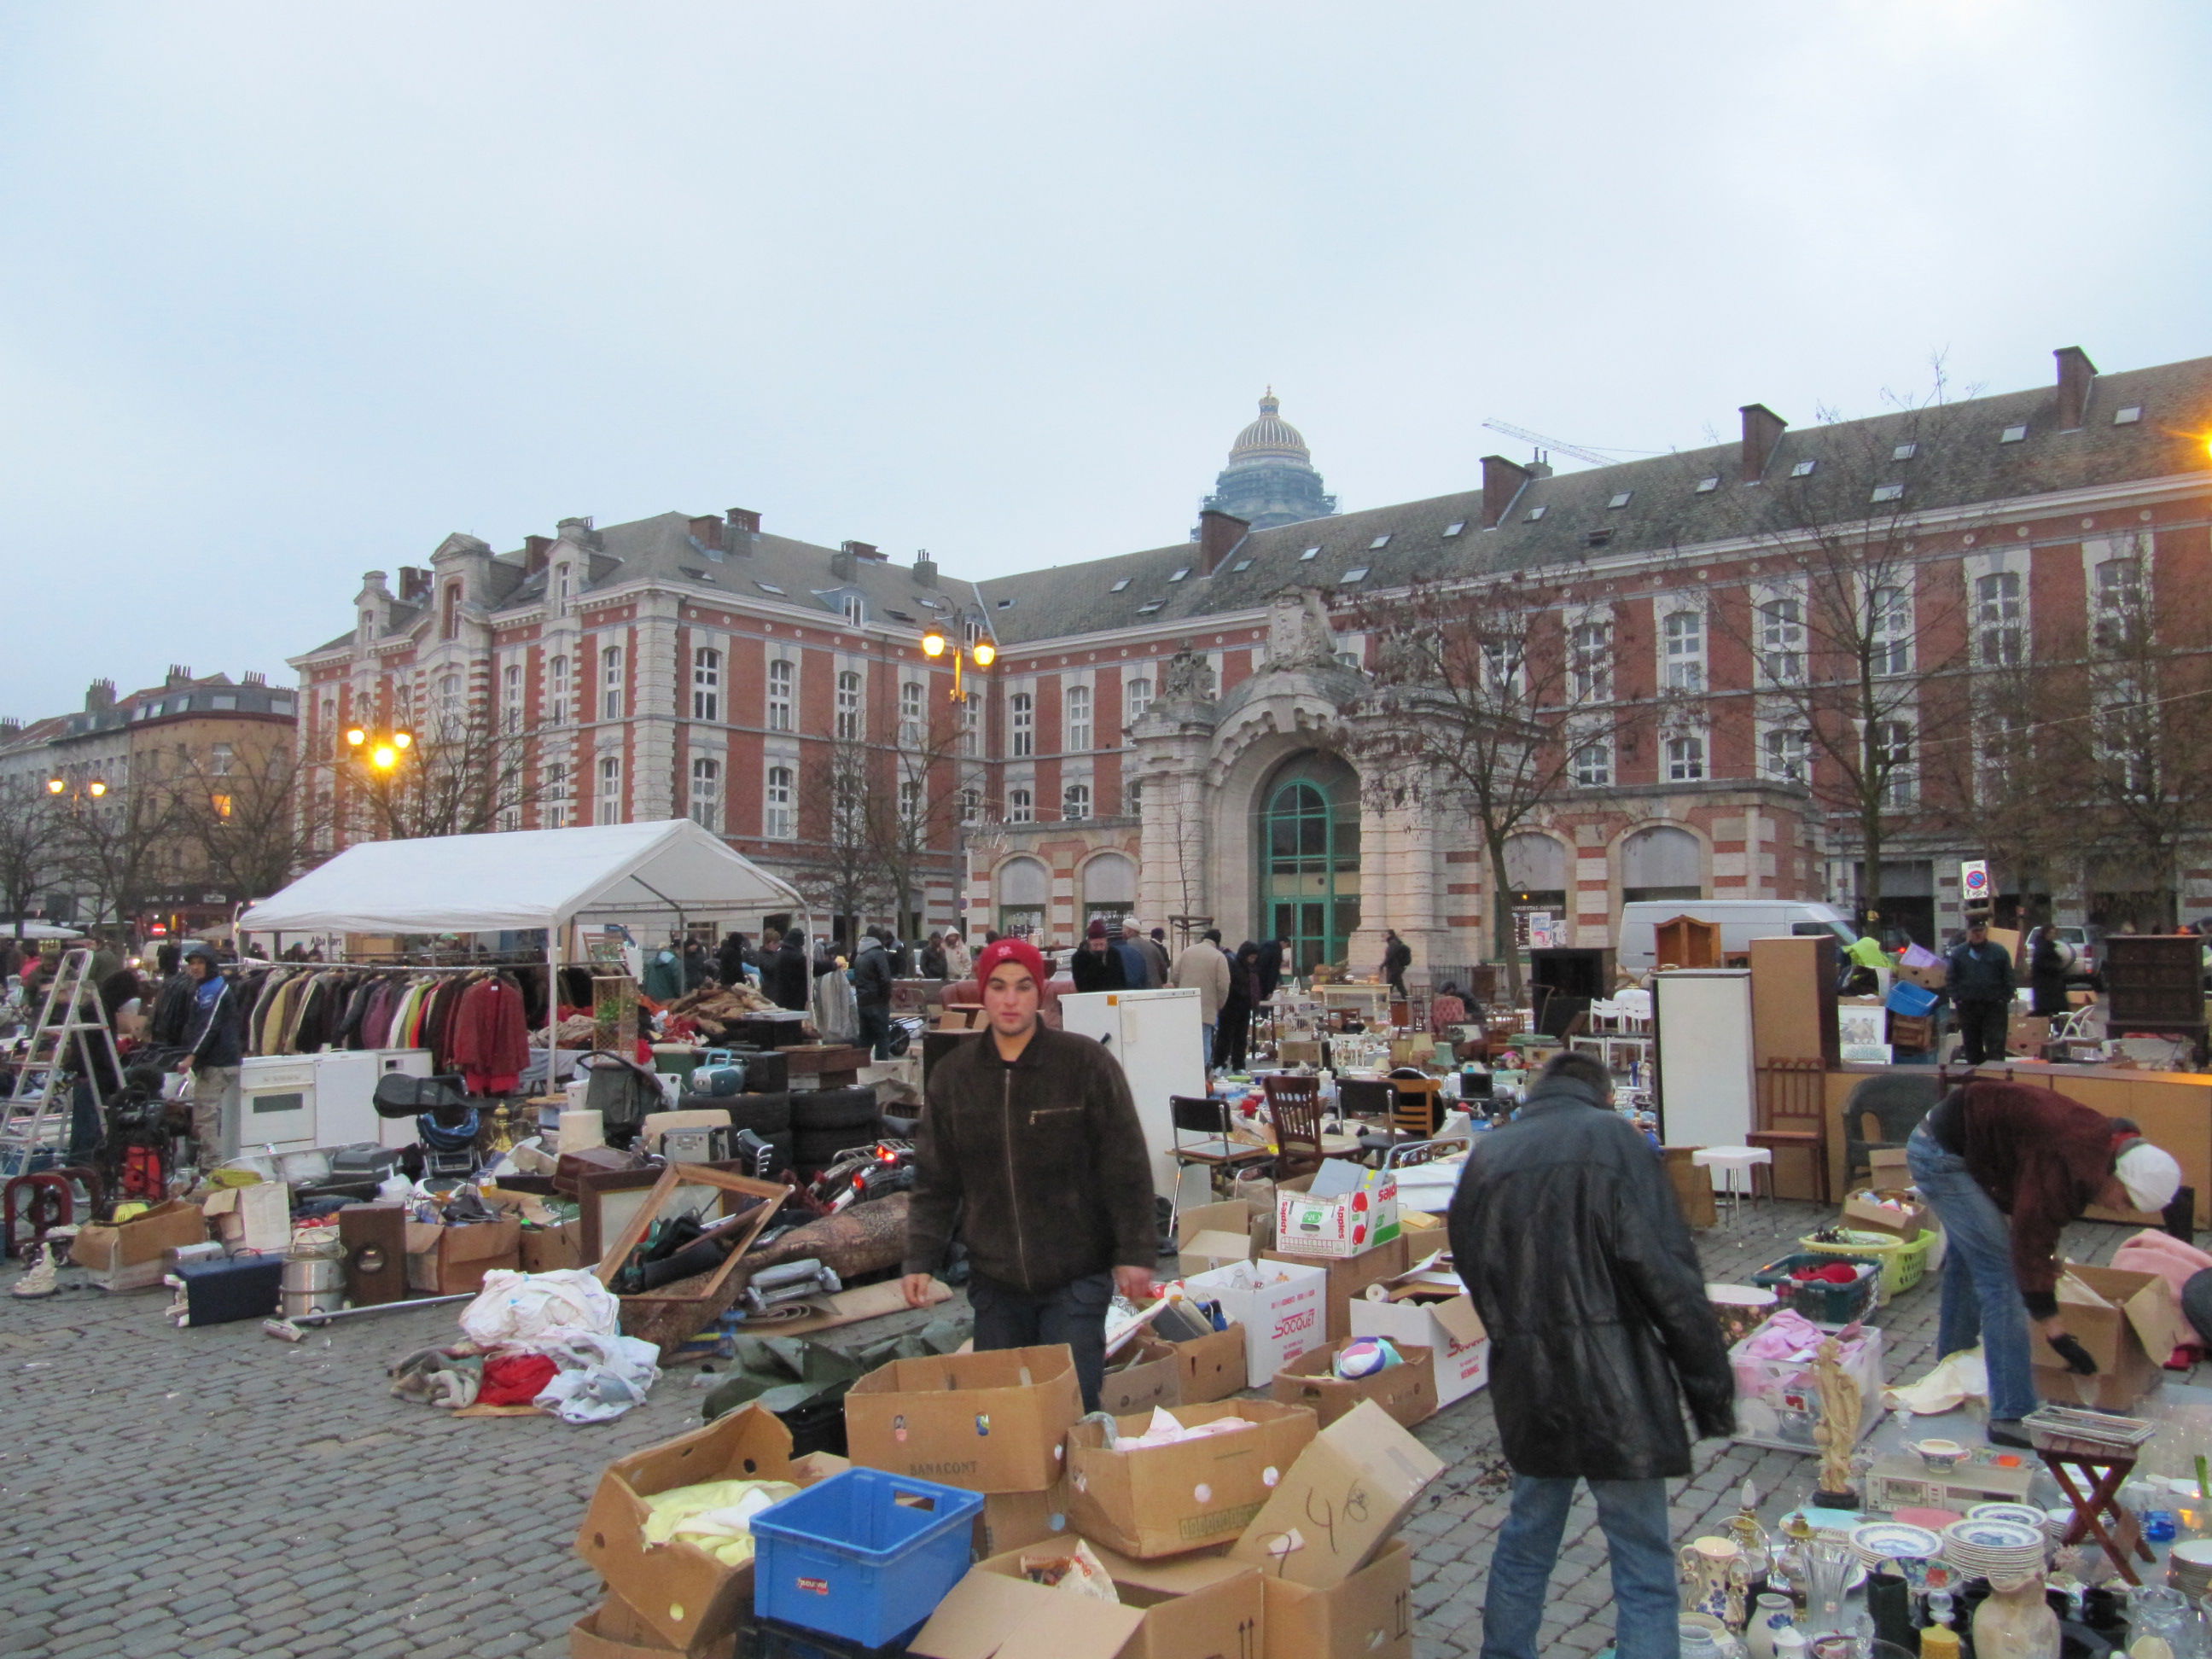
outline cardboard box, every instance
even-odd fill
[[[1324,1340],[1334,1342],[1351,1334],[1349,1311],[1352,1302],[1363,1297],[1371,1285],[1395,1279],[1407,1273],[1412,1261],[1412,1243],[1403,1234],[1352,1256],[1314,1260],[1276,1250],[1263,1251],[1261,1260],[1292,1265],[1318,1267],[1324,1270]]]
[[[173,1199],[117,1225],[84,1224],[70,1246],[70,1261],[88,1269],[94,1283],[106,1291],[121,1291],[159,1286],[167,1267],[168,1250],[176,1247],[203,1243],[208,1239],[208,1225],[201,1209],[188,1201]]]
[[[1391,1539],[1371,1564],[1334,1586],[1317,1589],[1285,1578],[1268,1577],[1265,1582],[1264,1659],[1413,1659],[1413,1616],[1410,1601],[1412,1553],[1401,1539]]]
[[[1246,1378],[1269,1378],[1291,1359],[1325,1343],[1327,1275],[1319,1263],[1295,1265],[1278,1261],[1264,1261],[1219,1269],[1187,1279],[1186,1285],[1194,1294],[1218,1301],[1228,1318],[1244,1329]]]
[[[1246,1333],[1240,1324],[1232,1323],[1224,1329],[1200,1337],[1171,1344],[1176,1353],[1180,1367],[1179,1404],[1212,1403],[1243,1392],[1249,1385]]]
[[[1925,989],[1934,991],[1942,991],[1948,981],[1948,964],[1944,958],[1936,957],[1931,965],[1918,965],[1901,961],[1893,970],[1896,978]]]
[[[1907,1153],[1904,1147],[1872,1149],[1869,1155],[1871,1176],[1869,1185],[1878,1189],[1894,1190],[1910,1188],[1912,1183],[1907,1164]]]
[[[1316,1437],[1274,1488],[1262,1510],[1231,1548],[1230,1558],[1259,1564],[1271,1578],[1282,1578],[1316,1589],[1330,1589],[1358,1573],[1376,1559],[1428,1484],[1443,1472],[1443,1465],[1427,1448],[1371,1402],[1363,1402]]]
[[[521,1269],[528,1273],[585,1267],[592,1264],[584,1261],[581,1220],[574,1218],[554,1227],[525,1227],[519,1237]]]
[[[1387,1337],[1400,1344],[1426,1347],[1432,1354],[1435,1386],[1439,1409],[1487,1385],[1492,1343],[1468,1294],[1463,1293],[1443,1301],[1382,1301],[1363,1298],[1352,1303],[1350,1312],[1351,1335]]]
[[[975,1523],[975,1549],[979,1559],[1017,1549],[1070,1534],[1066,1488],[1062,1485],[1042,1492],[988,1494]]]
[[[860,1378],[847,1395],[845,1410],[848,1454],[854,1463],[987,1493],[1042,1491],[1057,1483],[1063,1471],[1062,1439],[1084,1412],[1070,1352],[1060,1345],[896,1360]]]
[[[486,1273],[495,1269],[516,1270],[520,1267],[521,1225],[513,1216],[453,1226],[410,1220],[405,1224],[408,1286],[412,1291],[428,1295],[454,1294],[481,1290]]]
[[[1187,1207],[1177,1214],[1178,1276],[1185,1278],[1254,1258],[1272,1242],[1272,1213],[1261,1214],[1244,1200]]]
[[[1211,1405],[1176,1407],[1170,1414],[1187,1425],[1231,1417],[1244,1419],[1251,1428],[1166,1446],[1121,1449],[1106,1445],[1104,1425],[1089,1420],[1074,1425],[1067,1436],[1069,1521],[1080,1535],[1140,1559],[1177,1554],[1222,1543],[1242,1532],[1316,1435],[1317,1423],[1312,1410],[1261,1401],[1237,1400]],[[1123,1436],[1137,1436],[1148,1426],[1149,1414],[1118,1419]]]
[[[210,1194],[200,1206],[216,1237],[228,1248],[263,1253],[287,1250],[291,1242],[291,1194],[289,1184],[282,1182],[261,1182],[243,1187],[222,1188]]]
[[[1116,1416],[1149,1413],[1154,1407],[1168,1407],[1181,1403],[1182,1358],[1172,1343],[1141,1336],[1121,1354],[1109,1358],[1100,1395],[1100,1409]]]
[[[1275,1250],[1301,1257],[1343,1257],[1354,1255],[1399,1237],[1397,1182],[1392,1171],[1364,1169],[1340,1159],[1329,1159],[1317,1174],[1276,1184]],[[1317,1182],[1328,1196],[1313,1195]],[[1327,1190],[1331,1184],[1344,1188],[1332,1194]]]
[[[996,1555],[977,1565],[950,1593],[906,1650],[926,1659],[1261,1659],[1265,1589],[1256,1570],[1216,1557],[1155,1562],[1133,1561],[1108,1549],[1095,1549],[1121,1598],[1116,1606],[1030,1582],[1022,1574],[1023,1550]]]
[[[1923,1231],[1934,1224],[1931,1214],[1914,1193],[1908,1190],[1893,1190],[1880,1193],[1863,1191],[1848,1194],[1842,1209],[1843,1224],[1854,1229],[1881,1233],[1908,1243],[1917,1239]],[[1905,1206],[1901,1216],[1898,1209],[1874,1201],[1878,1197],[1897,1200]]]
[[[569,1627],[570,1659],[736,1659],[739,1638],[734,1631],[684,1650],[668,1646],[639,1613],[617,1596],[611,1594],[602,1605]]]
[[[1399,1346],[1404,1363],[1357,1380],[1338,1379],[1332,1371],[1337,1354],[1353,1339],[1347,1338],[1296,1358],[1273,1378],[1270,1395],[1280,1404],[1309,1406],[1315,1410],[1323,1428],[1335,1422],[1364,1401],[1372,1401],[1403,1426],[1411,1427],[1434,1414],[1439,1407],[1434,1364],[1430,1349],[1409,1345]]]
[[[2176,1346],[2197,1339],[2182,1316],[2170,1283],[2156,1274],[2066,1263],[2057,1284],[2057,1295],[2065,1328],[2097,1360],[2099,1374],[2081,1377],[2069,1371],[2040,1333],[2031,1329],[2031,1350],[2039,1395],[2050,1401],[2115,1412],[2130,1407],[2159,1387],[2164,1363]]]
[[[610,1588],[665,1644],[686,1651],[732,1633],[752,1613],[754,1565],[730,1568],[704,1550],[681,1540],[649,1547],[645,1541],[646,1498],[672,1488],[724,1479],[774,1479],[806,1486],[846,1466],[840,1459],[793,1459],[789,1432],[774,1414],[757,1404],[741,1407],[702,1429],[617,1459],[603,1471],[574,1543],[576,1553],[606,1580]]]

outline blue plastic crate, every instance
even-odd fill
[[[981,1495],[870,1468],[854,1468],[833,1476],[757,1514],[750,1524],[757,1542],[756,1613],[873,1648],[890,1643],[925,1622],[970,1565],[973,1520],[984,1504]]]
[[[1937,995],[1926,988],[1899,979],[1891,986],[1886,1002],[1887,1010],[1902,1017],[1917,1018],[1925,1017],[1934,1009],[1938,1000]]]

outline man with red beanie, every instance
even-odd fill
[[[1115,1290],[1133,1300],[1148,1297],[1159,1247],[1149,1152],[1120,1064],[1091,1038],[1046,1028],[1037,1012],[1047,975],[1040,953],[1024,939],[1002,939],[988,945],[976,960],[988,1029],[933,1065],[916,1141],[917,1172],[910,1205],[902,1285],[910,1305],[921,1307],[955,1232],[968,1248],[976,1351],[1066,1343],[1072,1351],[1086,1411],[1097,1409],[1103,1370],[1105,1318]]]

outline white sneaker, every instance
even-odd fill
[[[16,1297],[33,1298],[51,1296],[58,1291],[58,1258],[52,1243],[41,1241],[38,1261],[23,1273],[10,1288],[10,1293]]]

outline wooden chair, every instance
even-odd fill
[[[1318,1078],[1271,1073],[1262,1079],[1278,1149],[1274,1172],[1278,1181],[1293,1180],[1316,1173],[1324,1158],[1321,1139],[1321,1108]]]
[[[1407,1078],[1395,1076],[1387,1080],[1392,1091],[1391,1127],[1393,1133],[1421,1141],[1432,1138],[1441,1121],[1440,1099],[1443,1079],[1436,1077]]]
[[[1778,1152],[1783,1148],[1802,1149],[1809,1158],[1816,1201],[1825,1206],[1831,1202],[1825,1099],[1825,1067],[1822,1060],[1817,1059],[1771,1060],[1759,1067],[1757,1074],[1757,1111],[1763,1126],[1746,1134],[1745,1145]],[[1770,1191],[1778,1175],[1778,1166],[1769,1166]]]

